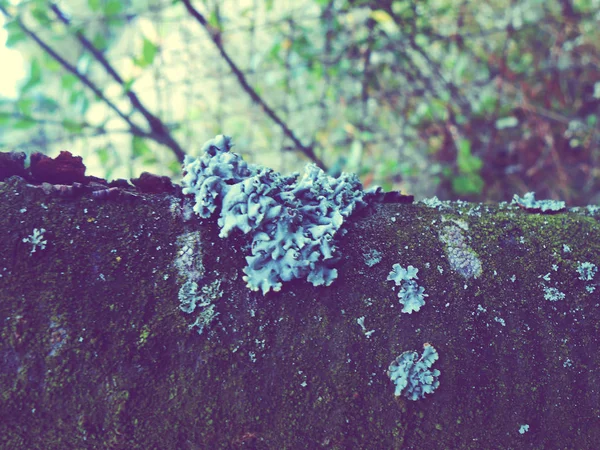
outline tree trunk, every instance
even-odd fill
[[[448,203],[433,207],[422,204],[374,204],[352,216],[338,245],[337,278],[329,287],[315,287],[303,280],[284,283],[282,291],[265,294],[247,289],[242,278],[249,239],[239,233],[221,240],[215,221],[189,218],[183,196],[123,191],[117,196],[70,194],[27,184],[16,176],[0,184],[0,318],[1,322],[0,361],[0,447],[8,449],[61,449],[74,448],[159,449],[250,448],[265,449],[324,448],[347,449],[530,449],[597,448],[600,441],[600,384],[598,346],[600,310],[595,264],[600,264],[600,233],[595,209],[585,208],[549,215],[531,213],[515,206]],[[420,351],[427,342],[440,354],[432,368],[441,371],[437,390],[415,401],[394,393],[395,387],[386,372],[391,362],[404,351]],[[418,286],[425,288],[425,305],[411,314],[403,313],[395,283],[386,279],[394,264],[418,269]],[[200,308],[189,314],[183,311],[190,294],[199,297]]]

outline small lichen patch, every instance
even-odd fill
[[[368,267],[372,267],[380,262],[382,258],[382,253],[378,251],[375,249],[370,249],[370,250],[364,253],[363,252],[363,256],[365,263]]]
[[[564,201],[550,200],[535,200],[535,192],[527,192],[522,198],[515,194],[512,201],[512,204],[516,204],[523,209],[533,212],[550,213],[562,211],[566,209],[566,205]]]
[[[31,235],[26,237],[21,240],[25,243],[30,243],[32,246],[30,253],[31,254],[35,253],[38,249],[42,250],[46,249],[47,241],[44,237],[44,233],[47,231],[43,228],[39,229],[38,228],[34,228]]]
[[[396,385],[394,395],[399,396],[403,393],[408,399],[415,401],[426,396],[424,395],[432,392],[439,387],[438,379],[440,372],[438,369],[430,370],[431,366],[439,357],[438,353],[432,345],[425,343],[423,352],[420,359],[416,351],[407,351],[398,356],[390,365],[388,369],[387,374],[391,381]]]
[[[420,286],[416,283],[418,269],[410,265],[406,268],[404,268],[398,264],[394,264],[392,269],[387,278],[388,281],[394,281],[396,286],[400,286],[398,296],[403,307],[402,312],[411,314],[413,311],[417,313],[425,303],[424,298],[429,295],[424,294],[424,288]]]
[[[592,281],[598,270],[596,265],[592,263],[588,262],[578,262],[577,269],[576,269],[579,274],[579,279],[583,281]]]
[[[356,319],[358,324],[361,328],[365,336],[368,338],[376,331],[374,330],[367,330],[367,329],[364,323],[365,322],[365,318],[366,317],[362,316]]]
[[[178,250],[174,264],[180,276],[188,280],[199,280],[205,275],[205,269],[202,261],[201,242],[201,233],[197,231],[193,232],[185,233],[177,237],[176,243]]]
[[[190,314],[199,309],[199,313],[194,323],[189,326],[190,329],[196,327],[198,334],[202,334],[204,328],[208,326],[219,313],[215,311],[215,306],[214,301],[218,300],[223,294],[220,288],[220,279],[208,284],[199,289],[198,284],[194,281],[188,281],[181,287],[178,295],[180,302],[180,309],[186,313]]]
[[[543,286],[544,292],[544,297],[546,300],[555,302],[561,300],[565,299],[565,294],[554,287],[551,287]]]
[[[467,279],[472,278],[476,278],[480,276],[482,272],[482,265],[476,253],[467,243],[466,237],[463,234],[463,229],[455,225],[444,226],[439,235],[440,240],[446,244],[446,252],[451,268]]]

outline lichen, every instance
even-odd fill
[[[28,237],[22,239],[23,242],[31,244],[32,246],[30,253],[31,254],[35,253],[38,249],[42,250],[46,249],[47,241],[44,237],[44,233],[47,231],[43,228],[39,229],[38,228],[34,228],[31,235],[27,236]]]
[[[579,274],[579,279],[583,281],[592,281],[597,272],[597,267],[595,264],[588,262],[578,262],[577,269],[576,269]]]
[[[425,343],[423,353],[419,359],[417,351],[407,351],[398,356],[390,365],[387,372],[389,378],[396,385],[394,395],[399,396],[403,393],[409,399],[415,401],[434,391],[439,385],[438,379],[440,372],[438,369],[430,370],[431,366],[439,357],[438,353],[432,345]]]
[[[554,287],[550,287],[544,286],[544,297],[546,300],[555,302],[561,300],[565,299],[565,294]]]
[[[357,207],[365,205],[363,198],[365,194],[356,175],[344,174],[337,178],[329,177],[314,164],[307,165],[300,180],[297,173],[288,176],[284,176],[264,167],[247,163],[237,154],[230,151],[232,144],[230,137],[219,135],[205,144],[201,158],[186,157],[184,164],[183,193],[194,195],[195,203],[193,209],[201,218],[208,218],[218,212],[219,216],[220,238],[228,237],[235,229],[244,234],[252,234],[251,254],[247,256],[243,279],[251,290],[261,290],[263,295],[271,290],[280,291],[283,282],[304,277],[314,285],[330,285],[337,276],[337,270],[333,267],[337,249],[335,239],[342,230],[343,223]]]
[[[424,298],[429,295],[424,294],[424,288],[420,286],[416,283],[418,269],[410,265],[406,268],[404,268],[398,264],[394,264],[392,269],[387,278],[388,281],[394,281],[396,286],[400,286],[398,296],[403,307],[402,312],[411,314],[413,311],[417,313],[425,303]]]
[[[363,252],[363,256],[365,263],[368,267],[372,267],[380,262],[381,262],[382,257],[382,253],[375,249],[370,249],[370,250],[364,253]]]
[[[520,207],[528,211],[546,213],[560,212],[566,209],[566,205],[564,201],[550,200],[535,200],[535,192],[527,192],[522,198],[515,194],[512,201],[512,204],[516,204]]]
[[[454,225],[448,225],[439,233],[440,240],[446,244],[446,252],[451,268],[467,279],[480,277],[482,271],[482,264],[475,251],[470,248],[464,235],[462,229]]]

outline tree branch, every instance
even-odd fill
[[[131,103],[145,118],[151,130],[148,137],[170,148],[175,154],[178,160],[182,162],[185,156],[185,152],[171,135],[168,129],[162,121],[156,116],[151,113],[141,102],[134,91],[127,89],[127,95]],[[74,33],[81,45],[91,53],[113,79],[123,87],[125,87],[125,82],[112,66],[101,51],[95,47],[93,43],[86,38],[84,34],[77,30]],[[69,20],[56,4],[51,4],[50,8],[56,15],[60,21],[68,27],[72,26]]]
[[[111,109],[129,125],[132,134],[141,137],[149,137],[147,133],[140,128],[109,99],[102,92],[87,76],[78,71],[76,67],[72,65],[62,57],[32,31],[18,18],[12,16],[4,7],[0,6],[0,10],[8,19],[15,20],[22,30],[28,36],[41,48],[50,56],[60,64],[67,71],[74,75]]]
[[[283,120],[277,114],[258,94],[254,88],[250,85],[245,76],[226,51],[220,39],[221,35],[220,31],[211,26],[203,15],[192,6],[190,0],[182,0],[182,2],[191,16],[207,31],[211,39],[234,74],[243,89],[263,110],[283,131],[285,135],[295,144],[297,148],[322,169],[326,169],[323,161],[316,155],[312,146],[305,146]]]

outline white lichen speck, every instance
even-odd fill
[[[44,250],[47,244],[47,240],[45,240],[43,234],[47,231],[43,228],[39,229],[34,228],[32,234],[22,240],[25,243],[29,243],[32,245],[31,254],[35,253],[37,249]]]

